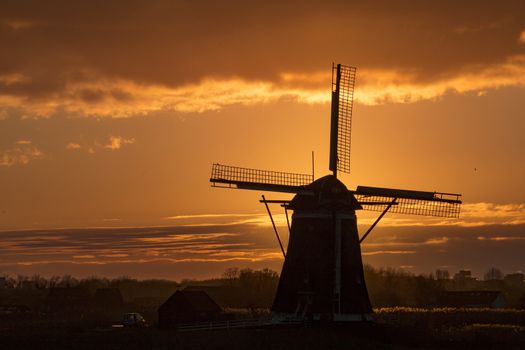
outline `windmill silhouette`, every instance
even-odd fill
[[[270,171],[213,164],[210,181],[214,187],[222,187],[276,192],[295,193],[293,200],[268,200],[262,195],[262,202],[266,205],[285,260],[283,266],[275,299],[272,308],[272,319],[277,322],[295,320],[349,321],[369,320],[372,310],[364,278],[360,244],[388,211],[397,213],[454,218],[459,216],[462,195],[456,194],[359,186],[354,190],[349,190],[337,177],[338,172],[350,173],[350,154],[351,126],[356,68],[332,63],[332,94],[329,168],[333,173],[315,180],[313,175]],[[288,247],[285,253],[267,203],[280,203],[284,208],[288,222],[288,210],[293,210]],[[355,211],[360,209],[382,212],[363,236],[359,238]]]

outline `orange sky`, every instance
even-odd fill
[[[310,172],[310,151],[316,151],[316,176],[328,173],[330,70],[332,61],[357,66],[356,101],[352,130],[352,173],[341,177],[350,189],[361,185],[462,193],[465,204],[461,219],[445,221],[388,214],[363,247],[365,262],[423,272],[446,266],[452,271],[468,267],[480,275],[492,265],[510,272],[525,269],[521,252],[525,246],[525,137],[525,9],[522,1],[431,1],[321,2],[211,1],[196,2],[176,1],[114,1],[72,2],[6,1],[0,5],[0,228],[0,273],[133,275],[172,278],[216,276],[227,266],[271,267],[279,271],[282,262],[257,192],[210,189],[208,182],[211,162],[291,172]],[[56,231],[52,228],[127,227],[125,231]],[[359,213],[362,232],[377,214]],[[170,227],[164,230],[135,228],[153,226]],[[268,193],[268,197],[285,198],[290,196]],[[485,256],[499,257],[497,261],[486,261]],[[472,255],[458,253],[468,248]]]

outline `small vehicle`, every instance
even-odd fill
[[[137,313],[127,313],[123,315],[122,321],[122,325],[125,327],[147,327],[147,323],[146,321],[141,314]]]

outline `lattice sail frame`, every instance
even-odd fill
[[[436,192],[426,192],[382,189],[377,190],[384,190],[385,194],[372,193],[368,194],[354,193],[354,195],[361,205],[362,209],[372,211],[382,211],[386,208],[388,204],[395,200],[394,204],[390,208],[388,212],[404,214],[428,216],[451,218],[459,218],[461,203],[461,195]],[[395,195],[397,191],[400,195]],[[358,188],[357,193],[361,190]],[[414,196],[410,196],[411,192]]]
[[[350,173],[351,126],[353,107],[354,92],[357,68],[355,67],[333,64],[332,69],[332,106],[330,159],[330,170]]]
[[[215,163],[212,167],[212,172],[210,180],[215,187],[234,187],[231,185],[246,184],[261,184],[282,186],[291,187],[303,187],[313,182],[313,175],[311,174],[292,173],[255,169],[231,166]]]

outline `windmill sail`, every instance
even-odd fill
[[[395,199],[394,205],[389,210],[389,212],[396,213],[417,215],[441,217],[455,218],[459,217],[461,202],[461,195],[436,192],[429,192],[405,190],[382,188],[358,186],[354,194],[355,197],[359,202],[364,210],[377,211],[382,211]]]
[[[353,107],[354,89],[357,68],[338,64],[332,66],[332,98],[331,121],[330,148],[330,164],[329,169],[336,175],[338,170],[350,174],[350,157],[351,135],[351,124]]]
[[[212,172],[210,180],[212,187],[220,187],[281,192],[308,194],[310,192],[304,188],[313,181],[313,176],[309,174],[289,173],[238,167],[219,164],[213,164],[212,168]]]

